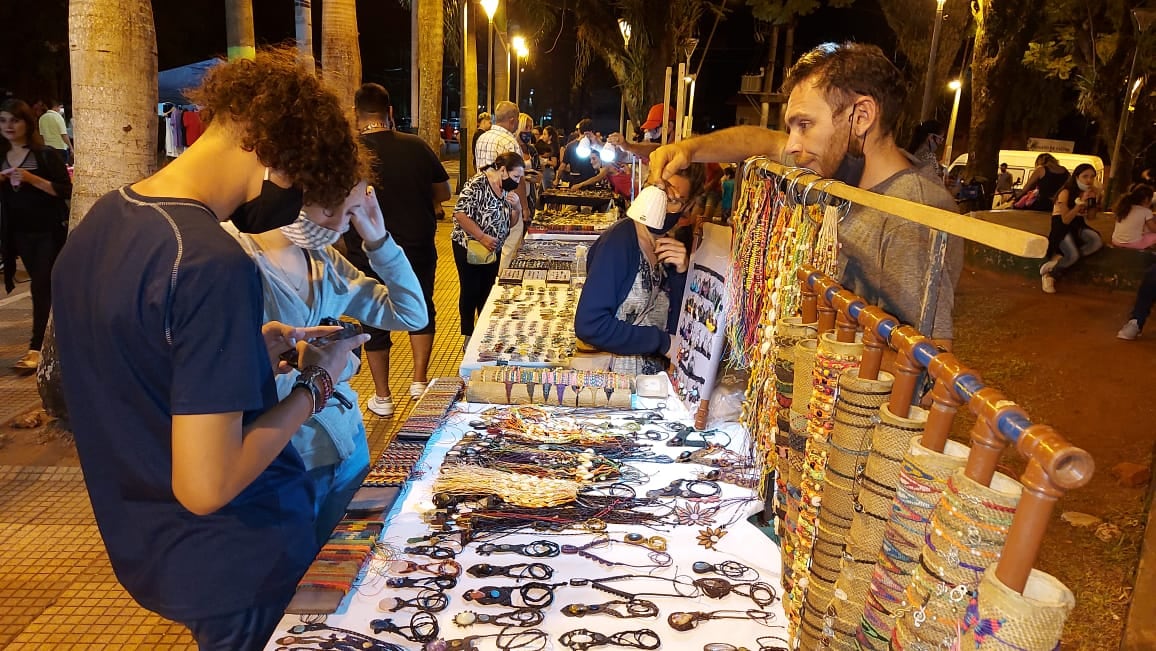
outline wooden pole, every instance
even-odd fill
[[[985,222],[956,213],[850,186],[840,182],[833,182],[823,187],[825,193],[868,207],[997,249],[1022,257],[1043,258],[1047,249],[1047,238],[994,223]],[[781,177],[793,168],[769,160],[760,164],[768,171]],[[805,185],[820,180],[819,176],[807,173],[794,177],[798,184]]]
[[[667,112],[670,104],[672,67],[667,66],[665,70],[665,81],[663,105],[663,112]],[[669,121],[664,114],[661,135],[661,141],[663,145],[670,143],[669,136]]]

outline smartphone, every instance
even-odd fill
[[[319,347],[323,347],[332,343],[362,334],[361,324],[341,321],[327,317],[323,319],[320,325],[327,326],[339,326],[341,330],[308,341],[310,344]],[[280,359],[286,362],[294,368],[298,368],[298,354],[296,348],[292,348],[280,355]]]

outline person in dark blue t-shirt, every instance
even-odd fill
[[[186,152],[155,175],[101,197],[70,236],[55,266],[53,308],[65,394],[92,507],[117,578],[141,605],[189,627],[202,650],[262,649],[318,548],[314,539],[312,489],[289,438],[325,403],[353,348],[368,338],[364,334],[319,348],[301,341],[336,329],[296,328],[274,322],[262,325],[261,283],[254,263],[218,222],[231,219],[242,232],[260,232],[292,223],[305,203],[308,218],[337,230],[364,196],[365,164],[343,105],[315,76],[295,63],[293,50],[278,50],[214,67],[194,96],[208,129]],[[286,399],[278,403],[273,369],[286,370],[278,356],[295,343],[303,376]]]

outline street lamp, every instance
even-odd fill
[[[952,80],[947,87],[955,92],[953,106],[949,122],[944,151],[943,166],[949,166],[951,162],[952,149],[960,102],[962,85],[960,80]]]
[[[1111,170],[1106,199],[1111,200],[1115,186],[1120,179],[1117,172],[1123,167],[1118,163],[1129,114],[1132,107],[1132,97],[1135,92],[1133,86],[1135,78],[1135,70],[1142,37],[1156,20],[1156,10],[1150,9],[1132,9],[1132,16],[1136,24],[1137,32],[1137,42],[1134,50],[1127,83],[1125,87],[1127,94],[1124,100],[1113,150],[1112,156],[1110,160]]]
[[[921,122],[930,119],[931,115],[932,85],[934,69],[940,35],[940,29],[943,22],[943,9],[946,0],[937,0],[937,6],[934,23],[927,70],[926,74],[920,117]]]
[[[524,37],[519,35],[511,37],[511,45],[517,57],[517,74],[514,101],[515,105],[519,102],[520,94],[521,70],[522,62],[528,55],[528,49],[526,41]]]
[[[487,82],[487,111],[492,114],[493,110],[493,77],[494,57],[493,53],[494,39],[494,30],[493,19],[500,0],[480,0],[488,19],[488,49]]]

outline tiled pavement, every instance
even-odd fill
[[[137,650],[141,651],[192,650],[196,648],[185,628],[140,608],[117,583],[95,524],[79,468],[71,458],[56,466],[0,466],[0,648],[16,651],[43,650]],[[0,300],[0,423],[35,407],[39,400],[33,378],[15,375],[8,367],[25,352],[31,321],[31,299]],[[462,340],[457,323],[457,277],[449,242],[450,222],[439,222],[437,241],[439,255],[435,299],[438,326],[429,372],[431,378],[455,375],[460,364]],[[413,406],[407,394],[412,374],[412,359],[406,336],[394,336],[390,382],[398,412],[390,419],[382,419],[364,411],[373,459],[386,445]],[[362,371],[352,382],[364,405],[374,388],[365,364]],[[456,178],[456,164],[446,164],[452,178]],[[28,291],[22,284],[12,296]]]

